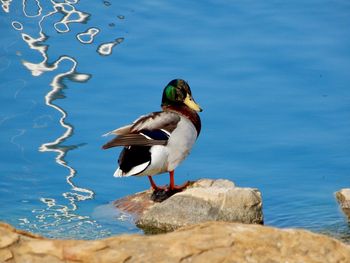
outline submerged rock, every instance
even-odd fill
[[[339,190],[341,191],[336,192],[336,198],[346,216],[347,216],[348,220],[350,220],[350,188],[344,189]]]
[[[136,224],[147,233],[155,233],[172,231],[180,227],[208,221],[221,221],[260,224],[263,223],[262,203],[261,194],[257,189],[236,187],[232,181],[220,179],[219,180],[201,179],[182,192],[173,195],[164,201],[160,203],[155,202],[151,200],[151,190],[147,191],[123,198],[115,202],[116,207],[121,210],[135,215],[136,219]]]
[[[48,262],[97,262],[101,263],[126,262],[204,262],[238,262],[242,263],[249,262],[269,263],[274,262],[306,262],[311,263],[315,262],[340,263],[350,262],[350,246],[326,236],[312,233],[308,231],[287,229],[282,230],[266,226],[221,222],[208,222],[180,229],[171,233],[149,236],[135,235],[124,235],[98,240],[89,241],[75,240],[60,240],[48,239],[22,231],[17,230],[6,224],[0,222],[0,262],[31,262],[35,263]]]

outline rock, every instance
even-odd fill
[[[112,262],[195,262],[235,262],[239,263],[250,262],[268,263],[273,262],[306,262],[311,263],[316,262],[343,263],[350,262],[350,246],[327,236],[316,234],[304,230],[280,229],[258,225],[252,225],[236,223],[218,222],[207,222],[177,230],[171,233],[147,236],[137,235],[124,235],[93,241],[71,240],[61,240],[47,239],[18,230],[4,223],[0,223],[0,239],[13,240],[9,242],[5,242],[8,246],[0,248],[0,262],[31,262],[36,263],[45,262]]]
[[[343,189],[339,190],[341,191],[336,192],[336,198],[346,216],[348,217],[348,220],[350,220],[350,188],[347,188]]]
[[[151,207],[157,203],[151,199],[152,193],[151,189],[146,191],[140,192],[135,194],[124,197],[113,202],[113,205],[118,209],[123,212],[133,215],[136,219],[140,218],[144,212],[148,210]]]
[[[260,192],[254,188],[244,188],[236,187],[234,183],[228,180],[220,179],[216,180],[206,179],[201,179],[194,183],[184,191],[173,195],[161,203],[152,201],[152,191],[150,190],[134,194],[115,201],[114,204],[118,209],[134,216],[137,226],[141,228],[147,233],[152,233],[169,232],[181,227],[207,221],[221,221],[260,224],[263,224],[262,201]]]
[[[260,224],[263,224],[262,202],[260,193],[257,189],[236,187],[231,181],[219,179],[220,180],[201,179],[195,183],[189,188],[182,192],[176,194],[161,203],[156,203],[152,206],[148,207],[136,222],[137,226],[145,230],[146,233],[169,232],[181,227],[207,221],[221,221]]]

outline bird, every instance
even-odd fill
[[[117,135],[101,147],[104,149],[108,149],[112,147],[120,146],[124,147],[120,153],[118,160],[119,166],[114,173],[114,177],[143,176],[147,176],[154,191],[181,191],[187,187],[190,182],[188,181],[181,185],[175,185],[174,174],[175,168],[188,156],[201,131],[201,120],[197,112],[201,112],[202,108],[194,101],[189,84],[184,79],[173,79],[165,87],[163,91],[161,103],[161,111],[153,112],[138,118],[132,123],[113,130],[104,135]],[[168,172],[170,179],[169,185],[163,186],[157,186],[152,177],[152,176]]]

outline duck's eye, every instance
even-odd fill
[[[174,86],[170,85],[169,84],[166,88],[165,92],[166,94],[166,96],[169,100],[174,101],[176,100],[176,88]]]

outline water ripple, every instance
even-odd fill
[[[3,71],[4,71],[10,66],[11,62],[10,60],[3,56],[1,56],[0,59],[0,72]]]
[[[79,23],[82,27],[88,22],[90,14],[77,9],[78,0],[51,0],[47,1],[35,0],[24,0],[20,1],[21,6],[11,6],[13,0],[0,0],[1,6],[5,13],[10,13],[10,6],[12,7],[11,11],[14,15],[10,24],[29,48],[37,54],[35,61],[23,55],[22,64],[35,78],[50,72],[54,75],[47,84],[51,87],[45,96],[45,104],[59,113],[58,123],[64,130],[61,135],[40,145],[38,151],[44,153],[51,152],[55,153],[54,160],[56,164],[65,168],[67,172],[64,178],[70,190],[59,192],[63,199],[50,197],[43,195],[39,196],[39,205],[32,210],[33,216],[19,218],[19,224],[29,230],[44,233],[52,237],[72,237],[78,235],[85,238],[100,237],[108,235],[108,230],[101,229],[100,225],[89,216],[81,215],[78,211],[78,202],[94,199],[95,194],[93,190],[78,185],[74,182],[78,172],[67,159],[68,152],[83,146],[85,143],[66,145],[74,133],[74,125],[68,122],[68,112],[57,102],[66,97],[62,96],[64,88],[68,88],[66,80],[77,82],[86,82],[91,78],[90,74],[78,72],[78,61],[73,54],[66,53],[53,56],[48,52],[54,49],[49,48],[48,39],[59,32],[58,37],[64,33],[66,38],[71,36],[65,33],[72,31],[72,23]],[[91,44],[96,40],[96,36],[101,33],[101,29],[94,26],[86,27],[75,33],[77,40],[82,44]],[[111,41],[99,43],[97,51],[102,56],[112,55],[113,47],[124,41],[121,37]],[[32,128],[36,129],[47,128],[49,122],[55,121],[54,115],[42,114],[33,119]],[[11,141],[23,154],[24,149],[19,138],[28,134],[27,129],[20,129],[12,136]],[[20,114],[9,114],[5,116],[0,116],[0,126],[9,120],[18,116]],[[4,58],[0,63],[0,72],[8,69],[11,61]],[[15,93],[15,100],[26,84],[24,82]],[[107,7],[111,4],[107,1],[103,1]],[[120,14],[117,19],[125,19]],[[10,45],[16,45],[17,41]],[[22,54],[21,50],[16,53]],[[54,47],[55,41],[51,46]],[[17,15],[22,12],[21,16]]]
[[[31,163],[31,161],[26,158],[24,154],[24,150],[25,150],[23,146],[19,143],[16,142],[17,138],[21,137],[27,132],[26,129],[19,129],[18,132],[18,134],[15,134],[15,135],[11,137],[10,142],[17,147],[20,151],[22,159],[26,161],[27,163]]]
[[[42,8],[39,0],[30,0],[32,1],[27,0],[23,0],[22,5],[23,14],[27,17],[32,18],[40,16],[42,12]],[[29,11],[30,12],[33,10],[31,9],[36,9],[36,11],[33,15],[29,15]]]
[[[54,3],[54,9],[59,12],[65,15],[64,16],[59,22],[54,23],[54,27],[58,33],[65,33],[69,31],[70,31],[69,24],[72,23],[85,23],[90,15],[86,13],[76,10],[73,4],[65,3]]]
[[[12,0],[0,0],[1,2],[2,7],[4,11],[4,12],[9,13],[10,9],[10,7]]]
[[[31,73],[35,78],[46,72],[51,72],[59,70],[63,61],[65,65],[69,62],[69,69],[55,75],[50,83],[51,89],[45,96],[45,104],[60,113],[59,123],[64,129],[64,133],[52,141],[44,143],[39,147],[39,152],[56,152],[55,162],[59,165],[64,167],[68,170],[68,174],[65,179],[71,190],[61,194],[69,204],[61,204],[55,198],[41,197],[40,200],[46,207],[45,209],[33,209],[32,213],[36,214],[34,221],[27,218],[22,218],[19,224],[40,231],[57,231],[58,229],[66,234],[67,230],[75,231],[83,225],[91,225],[99,229],[98,224],[88,216],[79,215],[76,211],[78,208],[78,202],[95,198],[92,190],[79,186],[74,183],[74,179],[77,174],[76,169],[67,162],[66,157],[68,152],[85,144],[71,145],[63,145],[73,134],[74,126],[66,121],[68,113],[54,101],[61,98],[62,88],[65,88],[64,79],[69,79],[76,82],[85,82],[89,80],[91,75],[77,72],[78,61],[69,55],[62,55],[54,61],[49,64],[48,46],[46,42],[48,38],[43,29],[42,24],[49,17],[57,13],[63,13],[63,18],[59,21],[54,23],[54,27],[58,33],[62,33],[69,32],[69,23],[81,23],[85,22],[89,15],[79,11],[73,6],[78,1],[67,1],[63,3],[59,3],[51,1],[53,9],[46,14],[43,14],[43,9],[39,1],[27,1],[23,0],[23,14],[28,18],[40,17],[38,22],[39,30],[37,38],[27,32],[21,32],[22,39],[27,44],[29,48],[37,52],[42,58],[40,62],[31,62],[23,59],[22,63]],[[51,115],[43,115],[34,120],[34,128],[40,128],[45,127],[46,123],[42,121],[52,119]],[[15,135],[10,141],[23,151],[20,144],[16,143],[15,139],[24,134],[26,130],[21,130],[20,133]],[[23,30],[23,25],[17,21],[13,21],[12,26],[17,30]],[[93,29],[86,32],[91,33],[92,37],[98,33]]]
[[[107,56],[112,54],[113,48],[114,46],[118,45],[124,41],[124,38],[117,38],[112,42],[104,43],[99,46],[97,50],[98,53],[103,56]]]
[[[93,42],[94,41],[94,37],[98,34],[100,30],[97,28],[91,27],[93,28],[90,28],[86,31],[77,35],[77,39],[82,43],[85,44],[89,44]]]
[[[16,21],[14,21],[13,20],[12,25],[14,29],[19,31],[22,30],[23,30],[23,26],[20,22]]]

